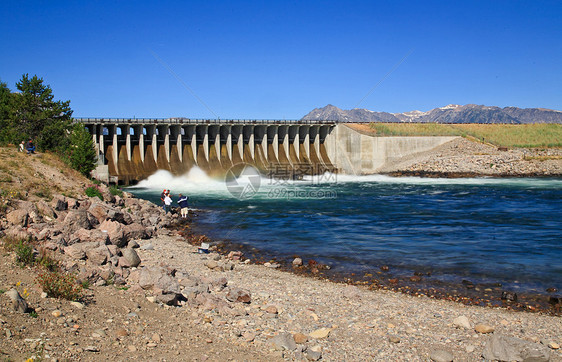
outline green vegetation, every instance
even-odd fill
[[[93,143],[91,137],[82,125],[72,123],[72,111],[70,107],[70,101],[61,101],[55,100],[51,87],[43,83],[43,79],[36,76],[31,77],[25,73],[20,81],[16,83],[17,92],[11,92],[6,83],[0,82],[0,145],[17,145],[24,141],[33,140],[38,150],[54,152],[75,169],[87,176],[94,168],[96,156]]]
[[[33,247],[27,242],[20,240],[15,247],[16,258],[16,262],[20,267],[31,266],[35,264],[35,256],[33,252]]]
[[[109,190],[112,195],[123,197],[123,192],[118,186],[114,185],[113,185],[109,187]]]
[[[98,187],[94,186],[89,186],[89,187],[85,189],[85,194],[89,197],[97,197],[101,200],[103,201],[103,196],[101,192]]]
[[[530,124],[518,125],[496,124],[442,124],[430,123],[426,124],[412,123],[370,123],[370,129],[375,135],[388,136],[454,136],[471,137],[480,141],[490,143],[502,147],[562,147],[562,125],[558,124]]]

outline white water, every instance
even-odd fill
[[[409,177],[394,177],[383,175],[350,175],[326,173],[322,175],[305,176],[303,180],[278,180],[262,176],[259,193],[266,192],[272,188],[281,186],[294,188],[302,186],[321,185],[331,186],[329,185],[352,183],[417,185],[455,185],[478,186],[509,186],[529,188],[539,187],[544,188],[562,188],[562,179],[516,178],[435,178]],[[224,179],[209,177],[204,171],[197,167],[193,167],[188,173],[177,177],[164,170],[160,170],[131,188],[141,188],[153,190],[171,189],[174,194],[182,192],[191,193],[195,192],[216,195],[229,195]]]

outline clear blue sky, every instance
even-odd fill
[[[331,104],[346,109],[357,107],[379,111],[398,112],[429,109],[453,103],[562,109],[562,1],[487,1],[271,1],[2,1],[0,5],[0,78],[13,90],[22,73],[37,74],[50,84],[57,99],[70,100],[75,116],[108,117],[173,117],[298,119],[314,108]],[[185,83],[207,106],[192,96]]]

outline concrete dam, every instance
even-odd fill
[[[77,122],[83,123],[92,136],[98,158],[98,164],[93,176],[107,182],[122,184],[133,184],[151,175],[158,170],[166,170],[175,175],[183,175],[196,165],[211,176],[223,176],[234,166],[241,164],[251,164],[263,174],[273,177],[298,179],[305,175],[322,174],[326,172],[353,174],[373,174],[388,161],[412,154],[429,150],[455,137],[375,137],[357,132],[344,123],[328,121],[246,120],[196,120],[180,118],[156,119],[77,118]]]

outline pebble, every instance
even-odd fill
[[[295,342],[295,343],[299,344],[303,344],[307,342],[309,337],[304,334],[300,333],[295,333],[294,335],[293,333],[293,338]]]
[[[322,339],[328,337],[328,336],[333,329],[331,328],[320,328],[310,333],[309,336],[312,338],[318,339]]]
[[[394,335],[390,335],[388,338],[388,340],[392,343],[400,343],[400,339],[399,337]]]
[[[459,316],[453,320],[453,325],[454,325],[458,328],[471,329],[471,326],[469,321],[467,317],[465,316]]]
[[[128,351],[132,352],[136,352],[137,350],[137,349],[134,345],[130,345],[127,347]]]
[[[80,310],[84,309],[85,305],[79,302],[73,301],[69,303],[71,304],[71,305],[76,308]]]
[[[475,331],[479,333],[486,334],[494,332],[495,329],[492,327],[488,325],[484,324],[479,324],[474,327]]]
[[[115,333],[116,335],[116,336],[120,337],[124,337],[129,335],[129,334],[127,330],[123,328],[118,328],[120,329],[117,329]]]
[[[452,354],[448,351],[438,349],[431,352],[430,357],[431,360],[437,362],[452,362],[454,358],[453,354]]]
[[[99,352],[99,348],[98,348],[94,346],[86,346],[84,350],[88,352]]]
[[[55,311],[51,312],[51,315],[56,318],[58,318],[62,316],[62,312],[59,310],[53,310]]]
[[[303,263],[302,259],[297,257],[297,258],[294,259],[292,263],[293,266],[302,266],[303,264]]]

